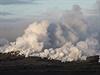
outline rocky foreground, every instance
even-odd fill
[[[93,62],[81,61],[65,62],[65,63],[55,60],[51,60],[45,59],[47,58],[42,59],[39,57],[29,57],[25,58],[24,55],[18,55],[16,51],[16,53],[11,52],[13,53],[2,54],[1,52],[0,57],[0,72],[59,72],[57,71],[62,72],[95,72],[99,74],[100,70],[100,63],[98,62]]]

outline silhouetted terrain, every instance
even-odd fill
[[[7,53],[3,54],[0,54],[0,72],[57,72],[55,71],[64,72],[64,71],[71,72],[69,71],[74,72],[78,72],[76,71],[80,72],[84,72],[82,71],[86,72],[90,72],[94,71],[92,72],[96,71],[94,72],[99,73],[100,69],[100,65],[99,61],[98,63],[91,63],[84,61],[78,61],[68,62],[64,63],[56,60],[51,60],[45,59],[47,58],[42,59],[39,57],[29,57],[25,58],[24,55],[17,55],[17,53],[13,54],[9,53],[5,54]]]

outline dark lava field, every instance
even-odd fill
[[[80,72],[87,73],[91,73],[95,75],[99,75],[100,73],[100,63],[98,62],[93,62],[93,63],[91,62],[81,61],[65,62],[65,63],[60,61],[54,60],[49,60],[45,58],[43,59],[39,57],[29,57],[25,58],[24,55],[18,55],[14,54],[12,55],[11,53],[7,53],[3,54],[1,52],[0,57],[0,72],[18,72],[16,73],[20,72],[18,73],[23,72],[23,73],[26,72],[72,72],[70,73],[75,72]]]

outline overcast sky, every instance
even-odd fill
[[[0,16],[2,12],[2,16],[5,17],[9,18],[12,17],[22,17],[28,15],[35,15],[43,13],[48,11],[49,13],[49,11],[60,10],[70,9],[71,8],[73,4],[77,4],[81,6],[83,8],[89,7],[95,3],[95,0],[0,0],[0,8],[1,6],[0,14]]]
[[[0,0],[0,32],[1,34],[1,29],[3,34],[2,35],[0,34],[0,38],[3,37],[7,37],[9,33],[9,37],[10,36],[14,35],[14,37],[15,37],[19,36],[17,34],[21,35],[24,31],[25,28],[31,23],[35,21],[34,18],[35,17],[37,16],[35,15],[40,15],[44,13],[47,13],[57,11],[55,12],[60,11],[67,10],[71,9],[73,4],[78,4],[81,8],[86,9],[84,8],[88,8],[92,6],[96,3],[96,0]],[[17,32],[16,35],[13,34],[13,31]]]

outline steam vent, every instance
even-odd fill
[[[97,62],[99,62],[99,55],[94,55],[96,56],[90,56],[86,58],[86,61],[89,62],[94,62],[92,63]]]

